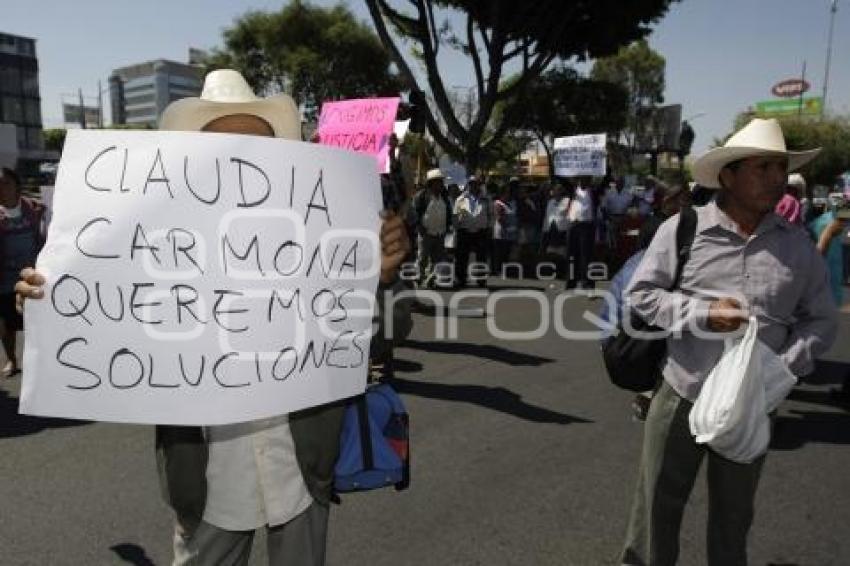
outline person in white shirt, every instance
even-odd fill
[[[511,190],[510,184],[501,187],[498,191],[498,197],[493,204],[494,225],[493,230],[493,259],[492,263],[493,273],[497,276],[502,277],[502,267],[511,257],[518,238],[517,195]]]
[[[563,184],[555,183],[550,191],[550,197],[547,202],[544,218],[541,229],[542,235],[540,249],[541,255],[548,256],[557,262],[559,275],[566,272],[568,233],[570,224],[567,214],[571,199],[567,195]]]
[[[573,192],[567,216],[570,223],[568,242],[568,255],[570,266],[568,264],[566,288],[570,289],[577,288],[590,289],[594,288],[594,282],[588,277],[588,271],[592,256],[595,237],[595,208],[593,191],[588,182],[580,180]]]
[[[567,193],[562,183],[557,183],[553,185],[547,204],[542,229],[545,234],[554,230],[558,232],[566,233],[569,228],[568,210],[571,200]]]
[[[470,255],[474,252],[476,261],[480,263],[487,261],[489,255],[487,251],[490,245],[489,229],[491,225],[492,207],[489,197],[482,192],[481,184],[478,178],[470,175],[464,191],[456,200],[454,204],[454,221],[457,235],[456,250],[456,276],[459,287],[465,286],[471,279],[468,269]],[[477,284],[482,285],[486,283],[486,279],[479,279]]]

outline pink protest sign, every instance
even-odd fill
[[[321,144],[334,146],[375,156],[380,173],[386,171],[389,147],[389,137],[393,130],[399,99],[398,97],[348,100],[323,103],[318,126],[319,140]]]

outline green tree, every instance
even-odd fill
[[[344,5],[327,9],[313,6],[301,0],[294,0],[277,12],[251,11],[238,18],[232,26],[224,31],[224,47],[213,51],[208,62],[208,69],[233,68],[241,72],[256,91],[266,95],[284,91],[290,94],[304,109],[308,119],[314,119],[322,101],[375,96],[398,96],[400,83],[390,69],[391,62],[381,43],[370,28],[357,20]]]
[[[414,181],[419,182],[423,179],[426,171],[431,168],[437,161],[437,154],[435,145],[427,136],[413,132],[408,132],[403,142],[400,146],[400,152],[408,157],[410,160],[411,171],[409,172],[412,176]]]
[[[503,136],[489,147],[481,157],[481,169],[503,176],[516,175],[521,171],[520,154],[527,149],[534,139],[534,137],[525,133],[518,132],[512,135]]]
[[[540,0],[533,2],[525,0],[365,0],[379,37],[389,51],[411,93],[412,100],[423,108],[429,131],[440,146],[453,158],[465,161],[468,170],[476,170],[482,155],[501,140],[510,125],[494,119],[495,104],[511,99],[545,71],[556,58],[581,60],[613,54],[621,46],[642,38],[650,33],[650,24],[661,18],[674,0],[593,0]],[[445,49],[457,50],[469,59],[478,105],[470,123],[463,123],[452,103],[440,71],[439,58]],[[504,76],[515,68],[522,69],[515,80],[505,85]],[[453,21],[464,20],[456,29],[448,15],[461,16]],[[419,65],[420,74],[414,73],[414,64]]]
[[[554,163],[552,157],[552,145],[555,137],[581,134],[606,133],[615,138],[626,124],[627,102],[627,93],[620,85],[583,77],[572,68],[562,65],[551,68],[498,111],[504,112],[504,118],[511,126],[511,130],[529,132],[542,144],[549,159],[550,175],[554,174]]]
[[[44,149],[51,151],[56,151],[61,154],[64,146],[67,130],[63,128],[54,128],[50,129],[44,129],[43,131]]]
[[[589,75],[594,79],[620,85],[628,94],[626,126],[621,130],[621,136],[628,150],[628,167],[632,169],[632,157],[636,150],[645,149],[637,147],[639,140],[651,125],[653,118],[652,108],[664,101],[666,59],[650,48],[646,40],[642,39],[620,49],[615,55],[596,60]]]

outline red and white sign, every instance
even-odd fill
[[[791,98],[796,97],[806,92],[810,89],[810,85],[807,81],[800,79],[788,79],[778,83],[772,87],[771,91],[776,97]]]

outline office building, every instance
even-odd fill
[[[109,78],[110,100],[113,124],[123,124],[156,127],[160,115],[170,102],[186,97],[199,96],[202,88],[203,69],[199,66],[158,59],[143,63],[115,69]]]
[[[38,72],[38,60],[36,54],[36,43],[35,39],[0,32],[0,123],[14,124],[16,131],[19,167],[25,174],[37,168],[38,162],[44,158],[42,124]]]

